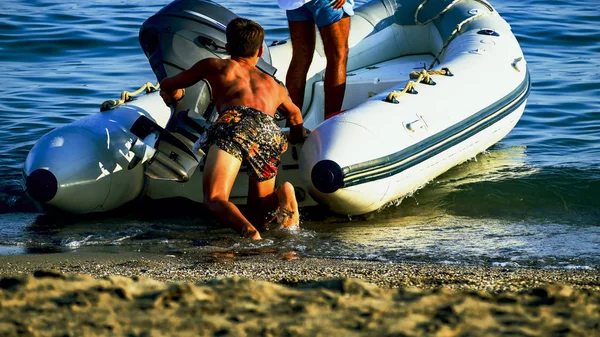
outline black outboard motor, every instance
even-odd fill
[[[226,40],[226,26],[230,21],[238,16],[222,6],[210,0],[175,0],[145,21],[140,29],[139,36],[140,44],[156,76],[159,81],[190,68],[198,61],[207,58],[229,58],[225,48]],[[173,108],[172,115],[166,127],[162,128],[143,115],[134,124],[130,130],[140,139],[133,146],[138,157],[133,165],[137,165],[148,153],[143,140],[150,136],[159,138],[154,149],[150,150],[153,154],[146,172],[151,178],[164,180],[187,181],[198,165],[200,157],[191,150],[194,143],[204,131],[217,117],[217,112],[211,101],[211,88],[209,82],[202,81],[186,89],[184,98]],[[263,42],[264,53],[257,67],[274,77],[276,69],[272,67],[268,46]]]

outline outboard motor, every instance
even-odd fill
[[[114,209],[145,194],[151,184],[150,180],[188,181],[198,169],[201,158],[199,153],[192,151],[193,144],[215,116],[211,100],[210,84],[201,82],[186,90],[185,98],[172,109],[166,107],[156,92],[139,97],[139,101],[115,106],[100,113],[91,114],[73,123],[56,128],[38,140],[27,156],[23,170],[23,185],[27,194],[44,210],[56,209],[76,213],[90,213]],[[236,15],[219,5],[207,0],[177,0],[168,5],[146,21],[140,29],[140,43],[159,81],[190,67],[196,62],[207,57],[228,58],[225,49],[225,27]],[[269,67],[270,57],[266,48],[264,59],[261,63],[264,71],[274,73],[274,69]],[[174,191],[179,186],[171,187]]]
[[[207,0],[175,0],[144,22],[139,33],[140,44],[156,76],[159,81],[190,68],[198,61],[207,58],[229,58],[225,48],[226,40],[226,26],[230,21],[238,16],[217,3]],[[187,181],[198,165],[200,154],[191,152],[194,143],[204,131],[217,117],[217,112],[211,101],[211,88],[208,82],[202,81],[186,89],[185,96],[173,109],[171,118],[164,130],[147,118],[141,117],[130,129],[139,139],[132,149],[138,157],[137,162],[147,160],[150,164],[146,172],[151,178],[168,180]],[[273,76],[276,70],[272,66],[268,46],[263,42],[264,53],[258,67],[265,72]]]

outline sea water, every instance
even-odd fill
[[[302,229],[291,233],[267,232],[262,242],[252,242],[239,238],[232,230],[220,228],[195,205],[167,206],[168,212],[146,212],[141,209],[124,209],[116,214],[67,219],[40,214],[24,193],[20,183],[21,171],[27,154],[37,140],[52,129],[97,112],[102,101],[118,98],[123,90],[135,90],[145,83],[157,81],[138,43],[138,32],[142,22],[169,2],[150,0],[111,1],[5,0],[0,5],[0,70],[2,85],[0,108],[0,254],[21,254],[77,251],[87,247],[109,247],[142,251],[183,250],[192,247],[197,251],[274,249],[295,251],[301,256],[399,262],[461,263],[536,268],[600,268],[600,11],[598,0],[567,1],[517,0],[493,1],[495,8],[510,23],[527,59],[532,79],[532,91],[522,119],[508,136],[486,152],[442,175],[415,193],[376,212],[358,217],[341,216],[317,210],[307,210],[302,215]],[[221,4],[239,15],[256,20],[267,29],[267,43],[288,38],[285,12],[276,7],[276,1],[220,0]],[[159,202],[152,209],[162,208]]]

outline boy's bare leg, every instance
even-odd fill
[[[274,193],[275,189],[275,177],[266,181],[259,181],[256,176],[250,175],[249,180],[247,206],[249,218],[255,227],[263,228],[271,222],[275,217],[275,212],[278,206],[278,202],[277,195]]]
[[[256,177],[251,176],[250,180],[248,196],[248,205],[254,225],[261,227],[267,225],[277,217],[278,223],[281,227],[299,226],[299,212],[294,190],[293,185],[288,182],[284,183],[274,190],[275,178],[260,183]]]
[[[325,120],[332,114],[341,110],[345,93],[346,85],[346,72],[349,49],[348,41],[350,26],[350,16],[344,15],[340,20],[332,24],[319,29],[323,42],[327,61],[324,80],[325,105],[324,112]]]
[[[245,237],[255,240],[260,240],[261,236],[254,226],[243,215],[236,205],[229,201],[230,193],[240,168],[241,163],[238,159],[214,145],[209,150],[206,159],[203,180],[204,202],[206,206],[222,224],[229,226]]]

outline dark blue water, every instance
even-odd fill
[[[140,250],[199,249],[251,249],[259,247],[292,249],[304,256],[374,260],[446,263],[469,263],[548,268],[600,268],[600,29],[600,3],[596,0],[568,1],[494,1],[493,5],[510,24],[523,49],[530,68],[533,88],[523,117],[512,132],[498,144],[472,161],[456,167],[401,202],[369,215],[353,218],[341,217],[314,210],[305,212],[301,231],[293,233],[267,233],[261,243],[248,243],[227,229],[219,229],[210,218],[192,211],[193,206],[176,207],[177,214],[147,214],[137,209],[104,216],[70,219],[54,218],[41,215],[23,193],[19,180],[25,157],[36,141],[50,130],[96,112],[104,100],[118,98],[122,90],[134,90],[155,78],[138,44],[138,30],[143,21],[164,6],[168,1],[119,1],[97,0],[71,3],[54,0],[8,0],[0,4],[0,66],[3,84],[0,107],[0,254],[76,251],[82,247],[109,246]],[[276,7],[276,1],[255,2],[232,0],[219,2],[236,13],[256,20],[266,28],[268,41],[285,39],[288,35],[284,12]]]

